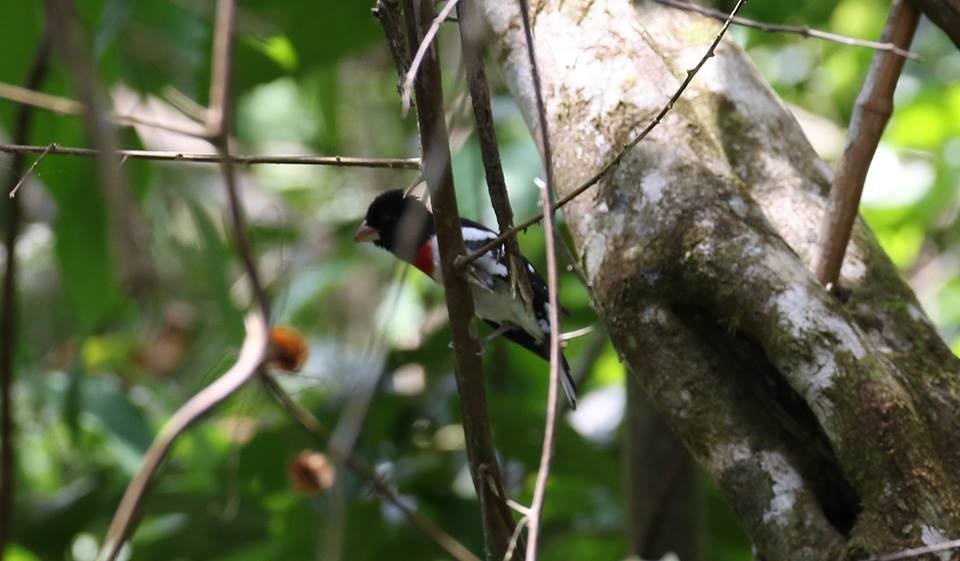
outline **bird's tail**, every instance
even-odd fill
[[[559,373],[559,380],[562,388],[571,410],[576,410],[577,404],[577,391],[576,384],[571,374],[570,367],[565,357],[561,352],[561,370]]]
[[[549,362],[550,349],[549,342],[547,339],[539,342],[521,329],[511,329],[502,334],[507,339],[516,343],[533,352]],[[562,351],[560,354],[560,367],[559,378],[561,387],[569,404],[571,410],[575,410],[577,403],[577,392],[576,385],[572,377],[570,367]],[[488,320],[484,320],[495,329],[499,328],[499,324]]]

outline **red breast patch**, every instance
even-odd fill
[[[429,240],[421,246],[414,257],[413,264],[414,266],[432,278],[435,268],[435,264],[433,258],[433,240]]]

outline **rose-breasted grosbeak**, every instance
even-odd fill
[[[518,296],[514,297],[509,273],[508,258],[504,246],[500,245],[481,256],[468,266],[467,275],[472,291],[476,315],[485,321],[510,340],[548,360],[550,330],[549,319],[548,286],[526,258],[520,258],[527,270],[533,295],[532,316]],[[442,285],[438,244],[431,213],[421,201],[397,189],[380,194],[369,206],[365,220],[361,223],[354,236],[354,242],[371,242],[414,266]],[[495,232],[473,221],[461,219],[461,230],[466,250],[471,253],[498,236]],[[561,385],[572,409],[576,407],[576,391],[567,361],[561,352]]]

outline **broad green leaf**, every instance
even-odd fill
[[[131,402],[130,397],[119,385],[118,380],[111,377],[89,377],[83,388],[83,410],[90,413],[101,422],[105,430],[116,439],[118,453],[124,461],[138,460],[137,456],[145,453],[154,437],[154,433],[142,409]],[[132,467],[137,468],[139,461],[134,461]]]
[[[209,295],[216,303],[222,325],[227,331],[231,341],[242,341],[243,333],[242,314],[236,306],[230,296],[230,284],[226,275],[231,269],[231,265],[228,248],[206,211],[194,201],[187,199],[187,203],[189,207],[195,224],[204,242],[202,249],[204,257],[203,262],[205,276],[210,290]]]

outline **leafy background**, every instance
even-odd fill
[[[180,403],[228,367],[242,338],[243,280],[224,225],[225,200],[215,166],[127,161],[122,166],[136,195],[135,221],[150,235],[142,253],[150,265],[150,282],[128,291],[100,185],[90,160],[49,156],[21,191],[28,218],[20,243],[22,319],[15,392],[19,450],[14,539],[6,560],[92,560],[120,495],[156,431]],[[241,170],[254,244],[271,291],[276,322],[293,325],[309,337],[312,355],[302,374],[281,380],[298,399],[332,427],[355,387],[384,374],[356,448],[409,500],[474,550],[480,551],[479,517],[465,463],[441,294],[422,274],[399,270],[385,253],[350,243],[352,231],[375,192],[409,184],[414,172],[297,166],[252,166]],[[337,488],[311,497],[293,490],[286,466],[299,451],[313,446],[254,384],[179,442],[152,490],[141,525],[125,555],[144,560],[376,559],[402,552],[406,559],[438,559],[435,549],[349,473],[340,473]],[[332,0],[242,0],[240,10],[235,82],[238,151],[249,153],[326,154],[385,157],[416,155],[415,120],[400,118],[395,72],[367,2]],[[960,254],[957,249],[960,175],[960,54],[941,32],[924,20],[913,47],[923,58],[908,63],[897,92],[896,109],[868,178],[862,213],[954,348],[960,351]],[[544,559],[616,559],[624,556],[620,455],[624,369],[606,345],[588,371],[580,411],[564,419],[544,524]],[[102,83],[116,105],[171,116],[171,88],[205,104],[210,70],[212,0],[80,0],[81,17]],[[833,162],[871,55],[869,50],[735,28],[732,33],[799,117],[822,156]],[[530,498],[541,440],[547,367],[526,352],[496,343],[485,355],[494,430],[511,492],[521,503]],[[463,101],[455,29],[440,33],[448,103],[453,125],[454,167],[462,215],[496,224],[486,199],[478,151]],[[743,15],[767,22],[800,24],[873,39],[883,26],[887,4],[879,0],[817,0],[798,4],[758,0],[748,3]],[[490,70],[505,171],[518,218],[535,213],[539,161],[529,134],[495,70]],[[44,26],[40,2],[0,2],[0,36],[5,37],[0,82],[21,83]],[[721,560],[751,559],[749,545],[709,481],[703,480],[706,557]],[[80,119],[39,112],[30,137],[33,144],[86,145]],[[120,136],[125,147],[209,151],[203,143],[148,129],[126,129]],[[566,330],[594,324],[587,296],[572,276],[565,276],[560,299],[572,312]],[[46,92],[76,97],[59,62],[44,85]],[[532,262],[543,264],[542,233],[532,228],[520,241]],[[566,355],[577,365],[599,344],[589,335],[570,342]],[[15,106],[0,100],[0,136],[8,138]]]

